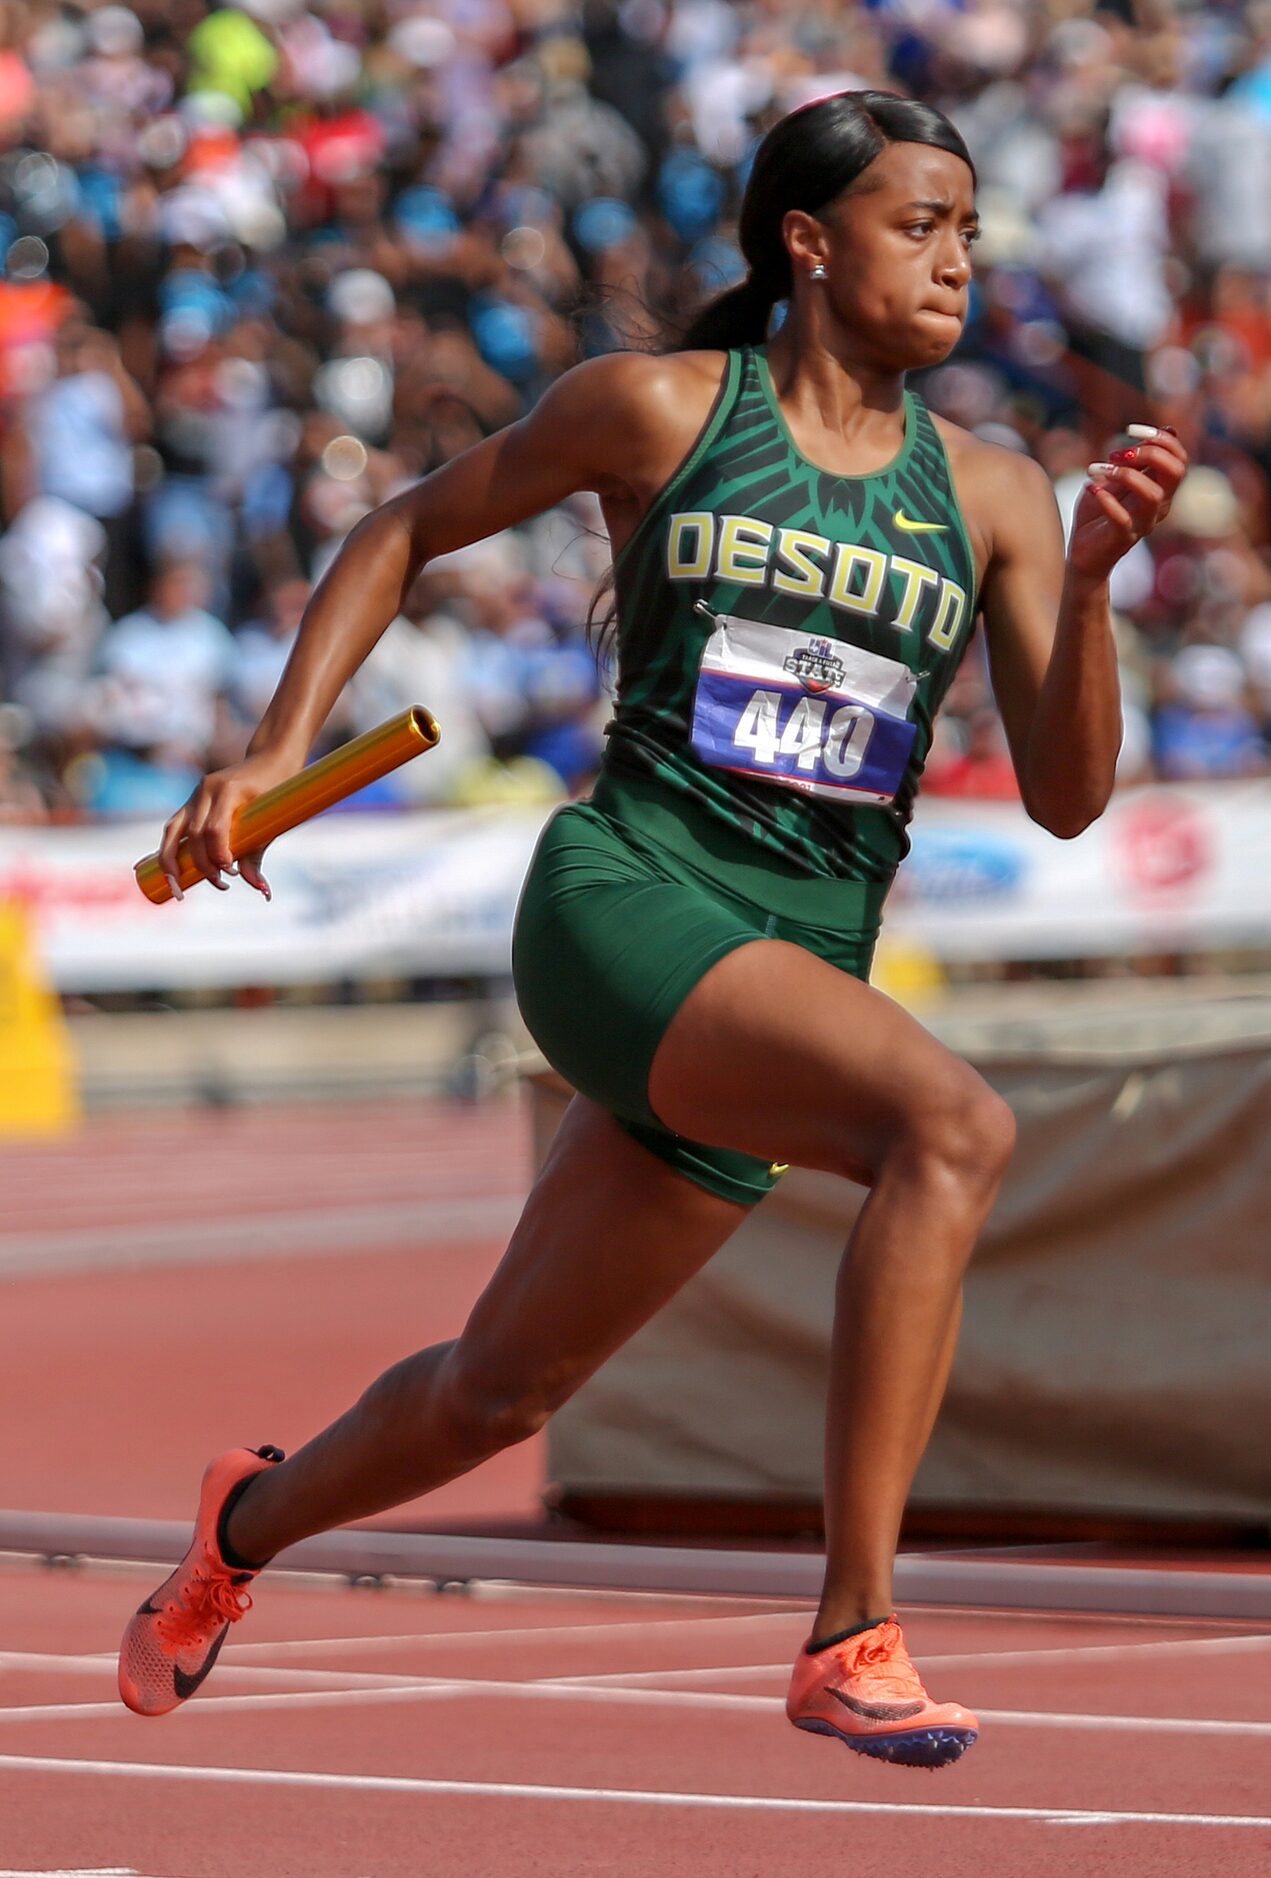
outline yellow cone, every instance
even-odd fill
[[[67,1025],[39,961],[28,914],[20,902],[0,902],[0,1137],[60,1134],[73,1127],[80,1114],[77,1067]]]
[[[870,975],[870,983],[907,1009],[922,1009],[938,1002],[947,988],[947,980],[939,960],[925,948],[911,941],[885,934],[879,941]]]

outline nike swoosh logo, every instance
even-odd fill
[[[948,524],[937,524],[908,518],[900,508],[894,512],[893,518],[895,525],[904,532],[916,533],[931,532],[947,532]]]
[[[173,1664],[173,1680],[175,1692],[181,1700],[186,1700],[198,1690],[216,1662],[229,1628],[227,1623],[216,1639],[199,1669],[190,1676],[177,1665]]]
[[[909,1719],[921,1713],[924,1707],[922,1702],[907,1704],[871,1704],[863,1703],[835,1688],[831,1688],[827,1691],[833,1698],[852,1713],[862,1718],[880,1721],[897,1721]]]

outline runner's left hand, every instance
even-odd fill
[[[1070,568],[1091,579],[1104,579],[1129,549],[1164,519],[1188,466],[1187,453],[1173,432],[1155,428],[1149,437],[1135,437],[1129,447],[1114,452],[1107,463],[1090,465],[1090,478],[1078,499],[1067,557]]]

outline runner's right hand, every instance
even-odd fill
[[[206,776],[182,807],[166,823],[159,852],[160,866],[178,900],[184,897],[179,881],[177,850],[182,838],[188,839],[191,855],[203,876],[222,891],[229,890],[221,870],[234,872],[269,901],[272,892],[260,868],[264,848],[240,856],[235,864],[230,845],[230,830],[235,814],[302,767],[302,759],[262,752]]]

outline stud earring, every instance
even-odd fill
[[[823,263],[817,262],[810,271],[809,278],[815,281],[821,281],[827,279],[827,269]]]

